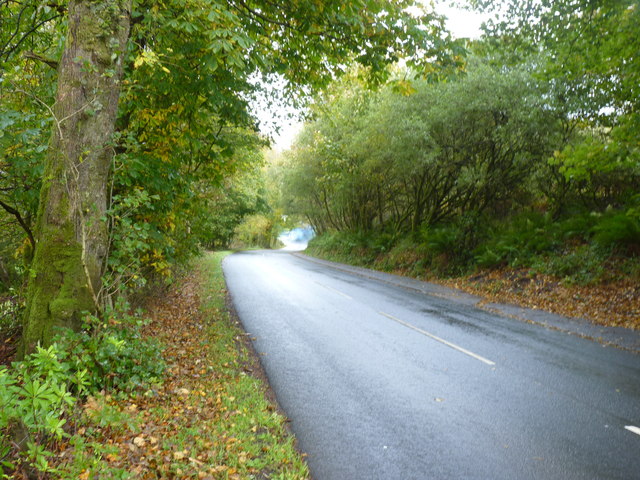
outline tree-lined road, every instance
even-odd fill
[[[640,356],[560,332],[482,311],[470,297],[438,293],[429,295],[328,267],[284,252],[254,251],[230,255],[224,265],[226,280],[238,314],[260,355],[276,397],[289,418],[315,479],[569,479],[640,478]]]

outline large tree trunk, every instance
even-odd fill
[[[44,345],[50,342],[55,325],[78,329],[81,325],[83,311],[96,312],[100,307],[101,276],[107,253],[108,229],[104,218],[108,199],[108,183],[113,154],[112,139],[116,116],[124,56],[129,33],[131,0],[72,0],[69,5],[68,31],[64,53],[59,65],[57,97],[54,109],[55,121],[46,163],[36,229],[37,242],[28,286],[23,339],[22,354],[31,352],[39,342]]]

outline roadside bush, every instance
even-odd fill
[[[417,277],[422,276],[427,269],[425,247],[416,243],[414,239],[410,237],[405,237],[396,242],[391,248],[377,259],[375,266],[386,271],[405,271]]]
[[[462,267],[467,259],[468,251],[465,247],[466,241],[466,232],[462,225],[453,223],[421,228],[419,235],[420,243],[423,247],[425,267],[439,274],[450,274],[459,271]]]
[[[420,231],[420,242],[424,244],[433,256],[452,252],[457,247],[462,243],[463,235],[462,229],[458,226],[453,224],[448,225],[430,226],[425,226]]]
[[[63,427],[66,422],[66,416],[78,399],[71,394],[72,390],[84,389],[86,370],[71,372],[71,365],[65,361],[66,355],[58,345],[54,344],[46,349],[40,347],[23,361],[15,363],[12,368],[0,367],[0,476],[6,470],[10,471],[16,468],[15,464],[7,459],[12,450],[12,445],[23,451],[23,459],[41,472],[49,472],[49,468],[45,446],[51,439],[61,439],[65,434]]]
[[[383,232],[382,233],[370,234],[366,236],[366,245],[377,254],[383,254],[391,250],[394,245],[396,240],[396,236],[392,234]]]
[[[584,285],[595,283],[602,279],[606,272],[606,261],[610,254],[609,250],[603,249],[596,245],[585,244],[572,248],[568,248],[558,254],[549,256],[541,257],[532,262],[530,266],[534,271],[562,278],[566,283]]]
[[[477,247],[474,252],[475,262],[482,267],[490,267],[507,264],[514,267],[527,266],[540,257],[553,252],[561,252],[569,247],[587,243],[591,240],[593,227],[598,220],[589,213],[580,212],[559,220],[554,220],[550,213],[527,212],[495,224],[489,231],[488,238]]]
[[[638,247],[640,244],[640,208],[636,209],[632,208],[625,212],[621,212],[609,214],[605,214],[593,228],[595,242],[604,247]]]
[[[126,314],[110,314],[106,323],[92,316],[86,316],[85,326],[80,332],[66,331],[55,340],[67,354],[67,359],[74,371],[86,371],[86,390],[92,392],[108,389],[114,389],[122,391],[131,391],[144,385],[160,381],[165,367],[161,354],[161,346],[156,340],[142,337],[142,328],[147,322],[139,316]]]
[[[548,226],[550,234],[554,236],[558,242],[577,243],[590,241],[592,236],[592,230],[598,219],[590,212],[578,212],[552,223]]]
[[[338,252],[346,254],[350,253],[358,244],[357,240],[351,232],[346,231],[344,232],[327,232],[317,236],[310,240],[307,248],[323,251],[327,253],[336,253]]]
[[[613,277],[608,273],[608,267],[622,268],[631,276],[638,275],[637,256],[640,245],[640,209],[628,208],[624,211],[613,211],[602,214],[586,211],[579,211],[560,219],[554,219],[550,213],[531,211],[492,222],[462,217],[454,222],[432,226],[424,226],[415,234],[397,238],[382,234],[349,232],[329,232],[313,239],[309,247],[309,253],[356,265],[371,266],[387,271],[401,271],[417,277],[460,275],[468,273],[476,268],[491,268],[505,266],[530,269],[536,272],[556,276],[568,283],[583,285],[605,281]]]
[[[233,245],[236,248],[258,247],[267,249],[275,246],[281,227],[279,220],[274,215],[254,214],[246,217],[235,229],[235,235]]]
[[[505,224],[498,224],[490,231],[489,239],[476,248],[474,254],[476,263],[482,267],[491,267],[501,265],[521,266],[530,262],[532,258],[541,253],[550,251],[559,245],[552,231],[552,221],[551,216],[534,212],[530,212],[514,218]]]
[[[597,282],[605,277],[606,263],[611,257],[614,248],[640,244],[640,229],[637,222],[626,213],[614,212],[602,215],[590,212],[581,212],[556,221],[548,214],[529,213],[507,220],[507,223],[499,224],[491,230],[490,237],[475,250],[475,263],[481,267],[493,267],[503,265],[515,267],[529,267],[535,271],[559,277],[570,283],[585,284]]]
[[[379,256],[392,249],[394,240],[392,236],[386,233],[376,234],[361,232],[346,231],[336,232],[327,232],[313,238],[309,243],[307,250],[311,253],[315,252],[319,253],[326,258],[337,261],[342,261],[358,265],[369,265],[376,261]]]
[[[47,460],[52,454],[47,449],[53,441],[69,436],[63,428],[74,405],[80,400],[101,390],[112,390],[128,392],[161,380],[165,365],[161,355],[161,347],[158,342],[142,337],[143,318],[123,313],[125,306],[121,304],[119,310],[108,312],[106,323],[92,316],[87,316],[84,327],[81,332],[62,331],[48,348],[37,347],[36,352],[9,367],[0,367],[0,478],[6,478],[5,472],[13,472],[19,467],[18,463],[42,473],[53,473]]]

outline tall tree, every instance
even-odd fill
[[[65,49],[59,66],[58,87],[54,111],[55,121],[46,162],[36,228],[37,240],[27,295],[26,321],[23,333],[23,351],[28,352],[34,349],[36,344],[50,339],[55,324],[76,328],[81,324],[81,311],[97,311],[100,307],[98,296],[106,253],[108,233],[104,218],[108,194],[107,185],[112,156],[111,140],[114,129],[129,28],[131,0],[103,2],[78,0],[70,2],[68,9],[68,30]]]
[[[438,83],[421,81],[414,82],[414,94],[405,97],[389,87],[374,95],[356,84],[337,83],[325,98],[316,121],[306,126],[291,152],[287,189],[295,204],[320,234],[329,229],[368,232],[383,231],[395,235],[418,231],[463,218],[470,226],[485,215],[502,216],[512,212],[528,194],[531,175],[553,151],[556,126],[542,90],[528,72],[516,70],[496,70],[473,59],[469,62],[467,74],[456,79]]]
[[[605,123],[614,122],[619,115],[637,111],[638,103],[637,87],[640,77],[640,69],[638,24],[640,20],[640,8],[636,0],[542,0],[533,2],[526,0],[470,0],[471,5],[490,10],[501,10],[507,14],[487,24],[487,31],[491,36],[490,41],[495,43],[504,53],[519,52],[521,58],[534,55],[541,74],[556,87],[557,94],[566,104],[566,108],[572,116],[592,120],[597,119]]]
[[[640,80],[640,38],[638,26],[640,22],[640,4],[634,0],[542,0],[534,2],[525,0],[471,0],[472,5],[494,9],[501,7],[508,15],[489,24],[487,30],[492,36],[490,40],[501,54],[519,52],[521,59],[533,58],[532,65],[537,73],[550,87],[549,102],[565,118],[567,146],[555,155],[549,166],[549,176],[557,180],[547,186],[560,212],[568,194],[578,196],[586,208],[603,209],[620,206],[631,201],[629,215],[636,216],[638,200],[637,187],[640,171],[640,150],[637,139],[640,126],[640,96],[637,91]]]

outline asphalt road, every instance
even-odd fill
[[[301,450],[307,453],[313,479],[640,479],[640,355],[477,309],[472,298],[437,289],[428,294],[331,268],[285,252],[254,251],[234,254],[225,259],[224,268],[228,288],[241,321],[251,336],[281,407],[289,417]]]

